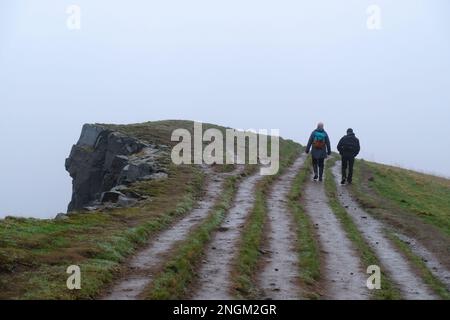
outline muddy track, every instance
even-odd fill
[[[305,156],[300,156],[274,184],[267,199],[268,214],[267,225],[268,234],[266,244],[263,249],[265,254],[262,260],[263,269],[258,278],[259,285],[262,292],[262,296],[266,299],[287,300],[294,300],[302,298],[299,283],[299,273],[296,230],[293,218],[288,207],[288,196],[294,179],[297,174],[303,165],[305,160]]]
[[[403,234],[395,233],[395,235],[409,247],[415,255],[419,256],[433,275],[438,279],[444,284],[449,291],[450,289],[450,272],[439,260],[434,253],[433,253],[415,239],[414,239]]]
[[[147,247],[137,253],[127,264],[127,270],[123,278],[119,279],[115,285],[111,288],[103,298],[106,300],[134,300],[142,298],[140,295],[143,291],[151,282],[156,272],[161,268],[175,246],[187,237],[192,228],[205,219],[217,200],[223,188],[224,179],[228,174],[218,174],[207,168],[208,180],[205,187],[206,192],[202,199],[198,202],[195,208],[186,216],[164,231],[160,233],[152,239]],[[231,174],[236,174],[242,170],[237,170]]]
[[[333,168],[333,172],[338,189],[338,198],[342,206],[346,208],[361,233],[368,243],[374,250],[383,266],[387,270],[384,270],[390,277],[400,290],[403,298],[410,300],[419,299],[421,300],[437,298],[417,274],[409,262],[395,247],[386,235],[383,223],[375,219],[361,208],[357,202],[352,197],[347,187],[340,185],[340,162],[339,160]]]
[[[228,300],[233,298],[230,292],[232,263],[238,248],[241,231],[244,226],[255,201],[254,192],[255,185],[264,177],[257,172],[243,180],[238,187],[233,206],[228,212],[223,223],[213,236],[211,241],[206,250],[205,256],[198,272],[198,279],[196,285],[196,289],[192,297],[195,300]]]
[[[369,180],[373,175],[368,166],[361,166],[361,178],[363,179],[361,184],[362,192],[366,193],[376,201],[382,203],[379,217],[385,224],[390,226],[394,235],[403,241],[415,255],[421,258],[433,275],[443,283],[450,291],[450,259],[448,243],[448,238],[434,225],[424,222],[419,216],[401,208],[391,200],[384,198],[369,186]]]
[[[306,184],[303,198],[305,209],[316,229],[316,232],[320,246],[323,264],[322,268],[321,285],[324,291],[323,298],[333,300],[357,300],[370,299],[371,295],[366,285],[367,276],[363,267],[359,256],[351,241],[348,238],[340,222],[333,212],[329,205],[325,190],[324,183],[311,181]]]

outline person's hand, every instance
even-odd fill
[[[309,154],[309,150],[305,149],[305,153],[308,154]]]

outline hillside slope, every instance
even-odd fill
[[[390,236],[402,252],[412,260],[419,272],[435,290],[445,298],[450,298],[450,180],[405,169],[364,161],[359,161],[356,171],[355,183],[351,190],[356,199],[374,216],[386,224]]]
[[[146,198],[133,206],[122,208],[106,208],[87,213],[83,210],[74,212],[55,220],[42,220],[8,217],[0,222],[0,299],[60,299],[95,298],[120,271],[122,262],[159,231],[168,227],[182,216],[191,211],[205,191],[205,182],[208,178],[199,166],[191,165],[176,166],[170,163],[169,153],[165,153],[166,158],[160,160],[167,163],[168,179],[141,181],[133,183],[130,189]],[[144,141],[150,144],[172,146],[176,143],[170,140],[173,130],[183,128],[193,133],[193,122],[170,120],[128,125],[116,125],[102,124],[101,126]],[[71,265],[79,265],[83,271],[83,285],[81,290],[68,291],[66,285],[66,268]],[[288,146],[297,146],[292,141],[280,140],[282,150]],[[226,165],[217,166],[213,169],[219,172],[232,170]],[[202,129],[215,128],[224,131],[225,127],[204,124]],[[249,165],[247,170],[252,170],[253,165]]]
[[[289,140],[280,139],[280,171],[275,175],[261,176],[258,165],[173,165],[169,152],[159,152],[152,170],[163,169],[167,175],[160,179],[122,179],[125,167],[144,163],[145,172],[147,163],[140,158],[143,149],[168,150],[178,142],[169,141],[173,130],[183,128],[193,133],[193,122],[170,120],[127,125],[102,124],[93,126],[104,133],[101,144],[83,137],[75,147],[69,165],[75,180],[81,175],[95,187],[85,202],[78,202],[79,208],[52,221],[9,217],[0,221],[0,299],[198,299],[202,298],[303,299],[450,299],[450,180],[365,161],[356,161],[354,185],[340,186],[339,160],[335,155],[328,160],[324,184],[312,181],[310,161],[299,144]],[[122,183],[120,190],[136,197],[136,201],[122,205],[99,201],[109,189]],[[67,267],[71,265],[79,265],[82,271],[82,290],[67,290]],[[379,265],[382,275],[380,290],[369,290],[366,285],[368,266]],[[226,128],[205,123],[202,129],[215,128],[224,132]],[[80,179],[83,189],[74,188],[76,200],[85,186]],[[111,159],[118,157],[122,166],[112,165]]]

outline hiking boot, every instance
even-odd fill
[[[319,182],[322,182],[323,180],[323,178],[321,177],[319,177]]]
[[[346,184],[346,180],[344,177],[341,182],[341,185],[345,185]]]
[[[348,184],[352,184],[352,180],[348,180],[347,183]]]
[[[318,180],[318,175],[314,175],[314,176],[313,180],[316,181]]]

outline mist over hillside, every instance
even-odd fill
[[[0,216],[8,214],[50,217],[65,209],[71,194],[70,178],[62,166],[83,123],[137,123],[149,120],[192,119],[236,128],[279,129],[283,136],[303,143],[319,121],[324,121],[334,146],[347,128],[353,127],[362,140],[361,158],[449,176],[450,155],[439,138],[448,136],[450,70],[448,37],[450,4],[446,0],[423,1],[416,0],[380,1],[382,24],[381,30],[368,30],[367,25],[369,1],[352,1],[345,5],[322,0],[313,2],[286,0],[282,5],[262,1],[231,1],[213,4],[200,0],[188,4],[180,0],[170,3],[149,1],[130,6],[116,1],[77,1],[82,10],[80,31],[67,29],[66,4],[47,1],[5,1],[0,4],[0,102],[2,106],[0,121],[0,144],[10,153],[0,159],[0,166],[9,169],[2,174]],[[21,201],[24,193],[32,201]],[[439,156],[429,156],[438,148]],[[34,188],[44,181],[46,187]]]
[[[231,300],[235,299],[266,300],[398,300],[427,300],[450,299],[450,180],[364,160],[357,160],[353,177],[341,171],[341,157],[329,150],[324,172],[313,168],[319,146],[305,146],[282,137],[238,131],[215,124],[201,124],[183,120],[166,120],[125,125],[109,124],[85,124],[64,165],[74,181],[68,213],[44,220],[8,217],[0,221],[0,299],[22,299],[175,300]],[[182,150],[185,163],[173,163],[173,150]],[[268,159],[276,162],[276,171],[265,175],[261,169],[269,167]],[[206,137],[212,134],[232,141],[223,145]],[[229,148],[243,152],[229,158],[218,150],[230,152]],[[201,164],[193,164],[198,154],[203,157]],[[184,134],[182,139],[172,134],[177,129]],[[255,150],[257,162],[251,160]]]

